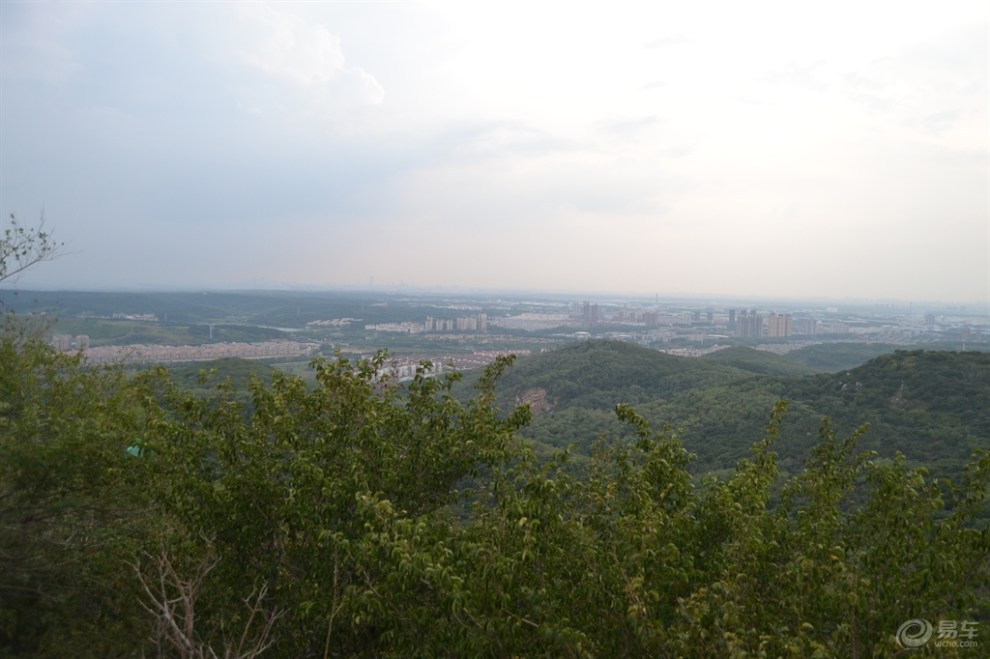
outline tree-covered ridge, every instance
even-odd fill
[[[805,346],[789,352],[783,357],[788,361],[811,369],[816,372],[824,372],[831,373],[855,367],[875,357],[895,351],[899,347],[893,344],[873,343],[843,343],[824,343]]]
[[[671,396],[684,391],[738,380],[752,376],[749,372],[729,366],[700,360],[677,357],[625,342],[609,340],[591,340],[573,343],[558,349],[521,359],[506,376],[500,390],[502,397],[514,399],[533,389],[544,389],[554,405],[554,409],[579,408],[583,407],[611,409],[617,403],[636,403]]]
[[[752,371],[776,369],[780,358],[773,355],[753,355],[751,349],[730,349],[728,364],[661,354],[641,348],[606,342],[588,342],[547,354],[523,359],[507,378],[512,383],[503,390],[505,397],[544,386],[555,406],[537,415],[524,434],[542,446],[562,448],[573,444],[576,453],[587,457],[600,433],[629,434],[615,419],[611,408],[618,402],[631,402],[656,427],[669,423],[681,429],[684,443],[698,458],[693,468],[697,473],[731,468],[747,454],[765,414],[778,400],[790,400],[790,411],[782,427],[782,440],[778,449],[784,470],[800,469],[802,459],[815,443],[822,418],[831,418],[841,434],[852,432],[865,422],[871,425],[861,444],[891,458],[900,450],[912,464],[929,466],[937,476],[950,477],[968,460],[973,449],[990,445],[990,362],[990,352],[899,351],[883,355],[851,369],[808,376],[762,376]],[[590,365],[611,372],[605,389],[594,389],[595,374]],[[574,397],[553,399],[553,391],[575,390]]]
[[[787,396],[797,400],[814,401],[818,409],[840,422],[853,423],[854,418],[871,423],[879,446],[891,444],[899,450],[919,450],[919,460],[936,460],[939,452],[967,443],[972,447],[986,446],[990,439],[990,369],[990,352],[963,352],[898,351],[874,359],[857,368],[829,376],[804,379],[788,385]]]
[[[734,346],[706,354],[702,359],[735,367],[756,375],[787,376],[798,376],[811,374],[817,372],[814,368],[802,364],[780,355],[743,346]]]
[[[985,403],[990,399],[990,352],[937,352],[916,350],[912,351],[898,351],[878,357],[856,368],[830,375],[804,379],[789,386],[794,398],[833,400],[848,408],[857,406],[893,410],[914,410],[921,414],[942,417],[965,415],[972,419],[971,424],[978,432],[990,435],[990,411]]]
[[[173,381],[187,391],[198,391],[205,395],[212,393],[218,384],[229,380],[235,390],[247,393],[253,380],[258,379],[264,382],[270,382],[275,369],[270,365],[253,360],[238,358],[223,358],[219,359],[172,367],[169,372]]]
[[[568,467],[566,454],[540,461],[517,435],[530,416],[525,407],[502,412],[495,406],[496,384],[510,363],[502,358],[483,375],[475,398],[463,403],[452,389],[456,377],[431,378],[427,364],[407,387],[378,377],[379,361],[353,363],[343,359],[316,362],[317,387],[276,372],[268,384],[255,378],[247,404],[225,385],[205,399],[176,386],[164,370],[129,378],[114,369],[89,369],[28,340],[6,337],[0,349],[0,653],[9,656],[485,656],[886,656],[899,651],[896,630],[908,618],[984,620],[990,611],[990,530],[972,525],[990,482],[990,456],[980,452],[947,490],[899,459],[881,460],[860,452],[857,432],[844,439],[825,424],[802,469],[782,478],[777,462],[786,405],[777,405],[762,439],[728,477],[696,483],[687,449],[669,429],[657,433],[628,405],[612,410],[634,438],[599,441],[581,477]],[[917,369],[924,358],[908,355]]]

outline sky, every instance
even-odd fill
[[[44,223],[64,245],[60,256],[23,274],[17,287],[90,289],[181,288],[397,287],[932,301],[990,303],[990,2],[957,2],[558,2],[51,2],[0,2],[0,224],[14,213],[23,224]]]

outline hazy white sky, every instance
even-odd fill
[[[256,287],[391,284],[556,290],[990,302],[990,4],[983,2],[618,2],[94,3],[2,1],[0,14],[0,213],[35,222],[42,211],[67,250],[61,258],[22,277],[19,287]]]

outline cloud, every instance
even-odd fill
[[[64,282],[137,280],[167,285],[173,276],[204,282],[252,281],[366,282],[368,274],[430,284],[475,277],[473,284],[627,288],[677,282],[681,290],[731,288],[738,293],[831,286],[835,257],[856,248],[857,258],[901,277],[888,294],[912,296],[924,276],[957,298],[986,296],[987,10],[934,11],[922,6],[854,4],[824,9],[782,3],[767,13],[729,2],[716,9],[659,4],[482,6],[470,3],[12,3],[0,1],[0,67],[4,96],[1,148],[3,214],[44,208],[76,255],[38,272]],[[943,277],[949,257],[926,257],[924,246],[938,246],[947,256],[953,243],[961,245],[951,264],[967,276]],[[784,254],[764,261],[781,282],[758,278],[752,254]],[[878,243],[896,244],[900,260],[868,250]],[[178,273],[177,261],[197,264]]]
[[[647,132],[663,124],[664,120],[654,114],[634,119],[632,118],[615,119],[597,122],[595,127],[599,133],[615,140],[624,141],[640,139]]]
[[[320,23],[306,21],[300,16],[282,12],[263,4],[250,3],[239,6],[238,52],[248,65],[272,78],[290,84],[310,108],[323,112],[381,104],[386,92],[373,75],[358,66],[348,66],[341,44],[341,38]]]
[[[940,133],[952,127],[960,117],[960,112],[956,109],[951,109],[930,114],[924,118],[923,123],[926,130],[933,133]]]
[[[47,5],[34,6],[30,3],[4,3],[0,10],[0,39],[3,43],[0,70],[4,79],[14,80],[39,81],[49,84],[60,84],[79,71],[80,67],[76,53],[66,42],[82,8],[67,4],[64,8]]]
[[[767,81],[773,84],[792,85],[796,87],[821,92],[826,91],[830,85],[827,81],[823,80],[820,71],[825,67],[826,61],[819,60],[807,65],[791,62],[782,69],[769,72],[765,77]]]
[[[574,142],[554,135],[546,130],[534,128],[523,122],[499,120],[495,121],[466,121],[454,122],[442,128],[433,135],[425,149],[430,154],[429,163],[474,161],[512,156],[528,159],[536,158],[561,152],[566,153],[578,148]]]
[[[642,46],[646,49],[662,49],[683,44],[688,43],[688,39],[678,35],[673,36],[669,36],[657,39],[647,43]]]

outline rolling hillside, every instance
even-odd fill
[[[856,367],[873,358],[895,351],[899,347],[892,344],[874,343],[823,343],[803,347],[787,353],[783,357],[786,361],[806,367],[815,372],[833,372]]]
[[[797,468],[817,440],[822,418],[829,417],[840,434],[849,434],[867,422],[872,426],[859,445],[890,457],[901,451],[911,462],[928,466],[934,473],[954,477],[975,448],[990,447],[990,353],[902,351],[880,356],[852,369],[814,375],[781,376],[781,358],[744,349],[727,351],[721,358],[697,359],[675,357],[625,344],[592,341],[521,360],[507,375],[500,391],[506,402],[530,402],[536,417],[524,433],[541,448],[574,446],[577,454],[590,454],[595,439],[604,432],[622,437],[630,432],[615,420],[614,403],[631,403],[658,429],[666,423],[682,430],[681,439],[696,456],[695,471],[727,469],[749,454],[751,445],[760,438],[774,403],[785,398],[791,404],[777,449],[783,469]]]
[[[628,343],[616,341],[594,340],[570,344],[562,348],[518,360],[500,384],[500,393],[512,400],[521,400],[543,390],[548,406],[556,411],[571,408],[602,408],[610,410],[617,402],[637,403],[670,397],[689,390],[723,384],[751,377],[752,373],[732,366],[701,360],[676,357]]]
[[[702,359],[711,362],[731,366],[756,375],[791,376],[810,375],[819,370],[795,360],[789,360],[784,356],[743,346],[735,346],[707,354]]]

